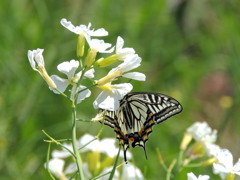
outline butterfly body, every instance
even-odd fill
[[[126,162],[126,152],[129,147],[129,141],[133,142],[132,143],[132,147],[139,146],[143,148],[146,156],[147,157],[145,146],[145,144],[148,139],[148,137],[152,130],[153,125],[158,124],[162,122],[172,116],[181,112],[182,111],[182,107],[179,102],[171,97],[159,93],[137,92],[127,94],[120,102],[120,107],[115,111],[106,111],[104,124],[109,126],[113,128],[116,133],[116,137],[122,145],[124,150],[124,156]],[[103,112],[104,110],[100,108],[99,113]]]

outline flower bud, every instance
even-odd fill
[[[226,180],[234,180],[235,178],[235,174],[229,173],[228,175],[227,173]]]
[[[84,34],[82,32],[81,35],[80,33],[78,37],[77,48],[77,55],[78,57],[82,57],[84,54],[85,40]]]
[[[110,65],[118,61],[119,59],[117,54],[115,54],[106,58],[102,58],[97,61],[96,60],[95,66],[105,67]]]
[[[192,134],[190,133],[184,133],[184,136],[181,143],[180,148],[181,150],[185,150],[188,145],[192,139]]]
[[[199,157],[202,157],[204,153],[204,148],[201,142],[197,141],[192,145],[191,145],[186,154],[188,154],[186,155],[192,159],[195,159]]]
[[[84,65],[88,67],[90,67],[93,63],[96,57],[97,53],[97,49],[90,49],[90,50],[87,55],[85,59]]]
[[[37,68],[44,79],[47,83],[49,85],[50,89],[54,89],[53,90],[57,88],[56,84],[54,82],[49,76],[45,68],[41,66],[39,67],[37,67]]]
[[[207,166],[211,165],[216,162],[217,162],[217,161],[216,157],[212,157],[210,158],[205,161],[201,163],[201,166]]]
[[[121,70],[117,70],[113,71],[104,77],[99,80],[95,81],[95,83],[99,86],[97,87],[101,86],[106,85],[104,84],[110,83],[115,80],[116,80],[117,77],[122,75],[122,74]]]

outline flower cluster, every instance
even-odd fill
[[[128,72],[140,66],[142,60],[135,52],[133,48],[123,48],[124,44],[123,38],[119,37],[117,38],[116,47],[109,43],[105,43],[102,39],[91,38],[94,37],[108,36],[108,32],[102,28],[95,30],[90,29],[91,23],[87,26],[83,25],[75,26],[69,21],[62,19],[61,24],[70,31],[78,35],[77,51],[77,55],[81,60],[74,60],[74,59],[60,63],[57,67],[58,70],[66,75],[66,78],[59,77],[58,75],[53,75],[49,77],[44,65],[43,49],[39,49],[28,51],[28,58],[33,69],[39,72],[46,82],[48,83],[49,87],[54,93],[63,95],[67,88],[71,86],[70,95],[70,99],[78,104],[83,100],[91,95],[90,86],[87,87],[82,84],[82,79],[87,79],[91,81],[92,85],[101,89],[102,91],[93,103],[95,109],[99,108],[114,111],[119,107],[119,102],[127,93],[131,91],[133,87],[130,83],[125,83],[115,84],[114,81],[121,77],[141,81],[145,81],[146,77],[143,73],[135,72]],[[98,79],[94,79],[95,68],[99,67],[103,68],[118,61],[122,62],[114,68],[105,76]],[[99,53],[114,53],[106,58],[95,59]],[[89,45],[88,53],[84,57],[85,42]]]
[[[106,174],[106,175],[99,178],[101,180],[108,179],[111,171],[113,168],[111,164],[113,164],[114,159],[118,153],[118,149],[115,145],[116,139],[111,138],[107,138],[100,140],[89,134],[86,134],[77,141],[77,145],[80,153],[85,153],[86,155],[84,159],[85,161],[83,164],[83,171],[85,179],[90,179],[94,177],[99,176]],[[52,153],[52,158],[44,165],[50,170],[53,175],[62,180],[69,178],[77,171],[77,167],[75,163],[68,163],[67,167],[65,165],[72,153],[73,153],[71,144],[64,143],[61,150],[54,150]],[[144,179],[142,174],[140,170],[131,163],[123,165],[121,172],[117,169],[114,174],[114,179],[140,179],[138,180]],[[131,153],[127,152],[127,156],[131,159],[132,157]],[[123,152],[121,151],[119,156],[123,158]]]
[[[201,163],[202,166],[211,165],[213,165],[213,173],[218,174],[219,174],[222,179],[226,179],[227,176],[229,180],[233,180],[235,175],[240,175],[240,158],[238,161],[234,166],[233,161],[233,157],[230,151],[226,149],[222,149],[216,144],[215,143],[217,139],[217,130],[212,130],[208,125],[206,122],[197,122],[188,128],[183,138],[180,148],[182,150],[186,150],[187,148],[186,155],[190,158],[184,162],[187,164],[191,160],[193,160],[199,157],[207,156],[208,158],[207,160]],[[187,149],[188,145],[193,138],[196,141]],[[192,174],[188,174],[188,179],[195,179]],[[206,179],[206,177],[200,177],[197,179]]]
[[[44,49],[28,50],[28,57],[31,67],[41,75],[48,85],[50,90],[55,94],[59,94],[67,98],[71,101],[72,115],[72,131],[71,144],[61,143],[54,139],[49,135],[45,133],[50,139],[49,143],[53,142],[62,147],[62,150],[54,150],[52,153],[52,158],[44,165],[53,175],[62,180],[70,178],[73,179],[77,177],[80,179],[87,179],[99,177],[98,179],[108,179],[111,172],[115,172],[112,179],[143,179],[143,176],[139,169],[129,162],[121,168],[121,171],[118,170],[117,165],[114,161],[117,153],[121,159],[124,153],[120,151],[114,146],[116,139],[105,139],[100,141],[92,136],[87,134],[78,140],[76,138],[76,121],[80,122],[80,118],[76,118],[77,112],[76,105],[80,103],[85,99],[91,96],[91,91],[93,87],[102,90],[92,105],[96,109],[103,109],[111,111],[116,111],[119,107],[119,101],[134,88],[131,83],[116,83],[116,79],[125,78],[132,80],[145,81],[146,76],[142,73],[132,71],[141,65],[142,60],[135,52],[134,48],[124,48],[124,39],[119,36],[116,41],[116,46],[105,42],[101,39],[93,38],[107,36],[108,32],[103,28],[95,30],[91,28],[91,22],[88,26],[84,25],[75,26],[69,21],[62,19],[60,24],[72,32],[78,35],[76,53],[78,58],[60,63],[56,68],[64,75],[53,75],[49,76],[46,69],[43,54]],[[95,72],[108,66],[116,64],[104,77],[96,77]],[[79,155],[91,151],[84,158]],[[74,163],[69,163],[68,159],[74,159]],[[131,159],[131,154],[127,152],[128,159]],[[105,158],[103,158],[102,154],[105,154]],[[82,159],[85,160],[83,164]]]

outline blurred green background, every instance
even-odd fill
[[[122,36],[125,41],[125,47],[133,47],[143,60],[142,65],[137,71],[147,74],[147,82],[132,82],[135,91],[141,91],[160,92],[173,96],[181,102],[184,109],[182,113],[155,127],[147,144],[148,160],[146,160],[141,148],[131,149],[137,166],[145,173],[147,179],[165,179],[165,173],[157,158],[156,148],[159,148],[167,166],[178,155],[181,139],[186,128],[196,121],[207,121],[212,128],[218,129],[218,137],[217,144],[230,150],[233,154],[236,162],[240,155],[240,120],[239,102],[240,84],[240,17],[240,0],[160,0],[153,0],[149,1],[141,0],[124,0],[120,1],[102,0],[74,0],[70,1],[42,0],[14,0],[8,1],[0,1],[0,84],[0,179],[50,179],[43,165],[46,159],[47,143],[42,141],[47,137],[40,131],[44,129],[56,139],[70,138],[70,123],[71,111],[68,101],[60,96],[52,93],[40,75],[31,69],[27,57],[27,51],[38,48],[43,48],[46,67],[50,75],[58,73],[56,66],[63,61],[68,61],[75,58],[76,35],[62,27],[59,22],[62,18],[66,18],[76,25],[92,23],[92,27],[96,29],[103,27],[109,32],[109,36],[105,38],[106,42],[115,44],[117,36]],[[93,110],[92,103],[99,92],[94,92],[92,97],[80,104],[79,110],[85,108],[80,114],[82,118],[90,119],[95,116],[97,110]],[[197,174],[208,174],[217,180],[219,176],[212,176],[212,167],[190,168],[180,173],[177,179],[186,179],[186,172],[192,171]],[[96,135],[100,127],[98,123],[93,124],[79,123],[78,128],[78,137],[87,132]],[[105,127],[101,137],[116,137],[112,129]]]

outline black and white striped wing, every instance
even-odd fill
[[[99,109],[98,114],[103,113],[105,114],[103,114],[104,118],[104,124],[110,126],[112,128],[114,128],[114,120],[116,112],[117,111],[109,111],[101,109]],[[99,122],[102,123],[102,121]]]
[[[182,107],[178,101],[171,97],[161,94],[157,93],[139,92],[134,93],[130,93],[125,96],[120,102],[120,107],[115,111],[106,111],[104,124],[105,124],[113,128],[116,133],[117,138],[122,145],[124,150],[125,160],[126,162],[126,152],[129,147],[129,140],[132,141],[132,147],[141,146],[144,150],[146,157],[147,157],[145,146],[145,144],[148,139],[149,134],[152,132],[152,126],[156,124],[160,123],[172,116],[181,112],[182,111]],[[98,110],[101,112],[102,110]]]

